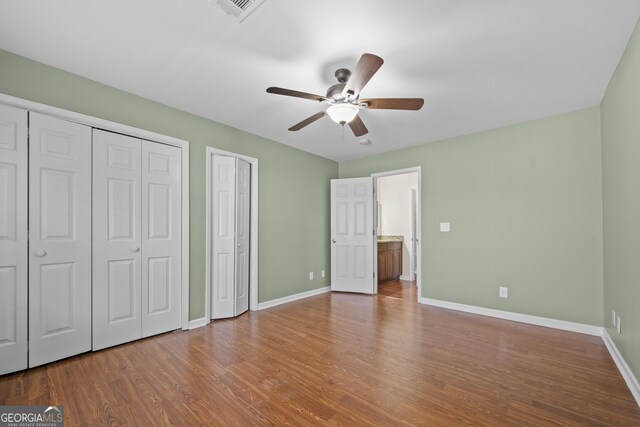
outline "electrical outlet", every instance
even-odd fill
[[[448,222],[441,222],[440,225],[440,232],[450,232],[450,223]]]
[[[321,277],[325,277],[325,270],[322,270],[321,273]]]
[[[612,325],[615,326],[616,326],[616,320],[617,322],[616,314],[615,310],[612,310]]]
[[[506,287],[500,287],[499,290],[499,297],[502,298],[508,298],[508,288]]]
[[[314,273],[313,272],[309,272],[309,280],[313,280],[314,276]]]
[[[620,316],[617,316],[617,320],[616,325],[618,335],[619,334],[621,334],[621,320]]]

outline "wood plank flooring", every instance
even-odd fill
[[[397,279],[378,285],[378,294],[384,296],[401,299],[417,303],[417,287],[415,282]]]
[[[425,306],[395,297],[329,293],[212,324],[192,331],[170,333],[94,353],[82,355],[34,369],[0,377],[0,405],[65,405],[66,426],[85,425],[191,426],[196,425],[294,425],[449,426],[462,425],[485,426],[640,426],[640,411],[600,338]]]

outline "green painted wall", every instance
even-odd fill
[[[602,126],[603,192],[604,226],[604,317],[607,330],[636,377],[640,379],[640,110],[640,28],[638,26],[610,83],[601,107]],[[622,334],[618,335],[612,324],[612,308],[621,316]]]
[[[416,166],[422,166],[422,229],[423,297],[602,326],[603,275],[602,270],[602,200],[600,126],[599,107],[585,110],[357,160],[340,163],[340,178],[366,176],[372,173]],[[509,299],[498,299],[498,286],[508,286]],[[451,222],[451,233],[439,233],[439,222]]]
[[[0,92],[11,95],[187,140],[190,146],[190,319],[204,317],[205,255],[205,147],[210,146],[254,157],[259,159],[259,302],[265,301],[325,286],[329,284],[330,248],[328,244],[329,226],[329,180],[338,176],[338,163],[184,112],[0,50]],[[315,271],[315,280],[308,281],[308,271]],[[322,278],[319,272],[323,269],[327,271],[327,277]]]

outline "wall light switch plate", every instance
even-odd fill
[[[325,270],[322,270],[321,273],[321,277],[325,277]]]
[[[616,326],[616,323],[617,319],[615,310],[612,310],[612,325],[615,326]]]
[[[621,321],[620,316],[617,316],[617,320],[616,325],[618,335],[619,334],[621,334]]]
[[[508,288],[506,287],[500,287],[499,290],[499,297],[502,298],[508,298]]]
[[[450,223],[448,222],[441,222],[440,225],[440,232],[450,232]]]
[[[309,272],[309,280],[313,280],[314,274],[313,272]]]

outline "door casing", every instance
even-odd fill
[[[417,248],[416,240],[418,237],[416,230],[418,220],[417,211],[417,201],[418,193],[417,186],[410,187],[408,193],[410,210],[410,231],[411,241],[409,247],[409,254],[410,258],[409,263],[409,277],[411,281],[415,280],[416,274],[416,246]]]
[[[422,205],[421,200],[422,170],[421,166],[375,173],[370,174],[374,179],[374,194],[377,200],[377,184],[378,178],[388,176],[398,175],[415,172],[417,173],[417,193],[416,202],[417,206],[416,213],[416,228],[415,232],[416,240],[416,264],[415,268],[416,272],[417,302],[419,302],[421,297],[422,281],[422,231],[422,214],[421,216]],[[377,271],[377,245],[374,245],[374,271]],[[377,279],[374,283],[375,294],[378,291]]]

